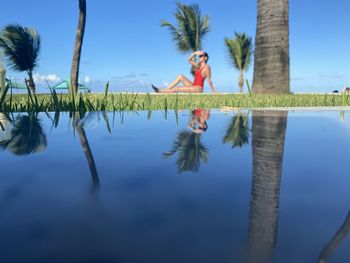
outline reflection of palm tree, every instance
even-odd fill
[[[79,124],[80,119],[80,115],[79,113],[75,113],[74,118],[74,126],[76,130],[79,135],[80,142],[81,144],[88,163],[92,178],[94,186],[98,187],[100,183],[96,167],[95,162],[89,143],[84,129],[81,124]]]
[[[228,128],[226,132],[226,134],[223,140],[224,143],[231,144],[233,148],[238,147],[242,148],[241,147],[246,144],[249,143],[250,129],[249,131],[248,120],[248,114],[242,114],[240,111],[238,114],[233,117],[229,127]]]
[[[348,234],[350,231],[350,213],[349,213],[345,221],[341,227],[330,242],[327,245],[323,250],[320,256],[318,261],[319,263],[323,263],[327,262],[329,257]]]
[[[163,154],[167,159],[172,156],[176,153],[178,153],[178,158],[177,163],[179,173],[189,171],[196,172],[199,170],[201,161],[207,163],[208,159],[208,149],[200,141],[202,135],[186,131],[182,131],[178,133],[178,134],[176,139],[173,144],[171,151]]]
[[[268,262],[273,255],[276,244],[277,231],[278,225],[279,203],[280,186],[281,180],[285,135],[287,120],[287,112],[273,112],[267,113],[253,111],[253,120],[252,131],[253,137],[252,141],[253,153],[253,180],[250,207],[249,230],[249,251],[250,259],[254,262]]]
[[[11,139],[6,142],[1,146],[6,149],[7,149],[16,155],[27,155],[33,153],[38,153],[43,151],[47,146],[47,141],[46,136],[36,115],[31,114],[28,116],[18,116],[14,123],[14,127],[11,133]]]

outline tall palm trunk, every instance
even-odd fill
[[[278,226],[280,189],[285,136],[287,120],[287,112],[253,112],[252,138],[253,156],[253,176],[252,191],[250,205],[249,228],[248,241],[250,262],[264,263],[269,261],[273,255],[276,245],[276,241]]]
[[[80,142],[87,161],[89,166],[90,171],[92,178],[94,188],[95,187],[99,187],[100,181],[99,183],[99,178],[94,158],[87,138],[84,128],[80,125],[78,123],[80,119],[80,114],[76,112],[74,115],[74,126],[76,130],[79,135]]]
[[[0,95],[1,93],[5,88],[6,86],[6,69],[0,65]]]
[[[239,84],[240,93],[243,93],[244,79],[243,73],[244,72],[240,71]]]
[[[78,87],[79,71],[81,54],[84,36],[85,31],[86,17],[86,0],[79,0],[79,20],[78,27],[76,33],[75,46],[74,50],[73,61],[71,71],[71,92],[76,94],[78,91]]]
[[[28,75],[29,79],[27,84],[29,88],[30,88],[33,93],[37,92],[36,91],[35,83],[33,77],[33,73],[30,69],[28,72]]]
[[[290,93],[290,69],[289,46],[289,0],[258,0],[258,11],[256,37],[255,42],[254,77],[253,92],[258,93]]]

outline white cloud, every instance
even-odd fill
[[[83,82],[87,84],[91,82],[91,78],[88,76],[86,76],[83,81]]]
[[[328,74],[321,73],[320,75],[319,73],[319,77],[321,78],[330,79],[340,79],[346,77],[343,75],[338,73]]]
[[[62,79],[56,74],[52,74],[42,75],[38,73],[37,73],[33,75],[33,77],[34,81],[38,84],[46,84],[46,80],[51,83],[56,83],[60,81]]]

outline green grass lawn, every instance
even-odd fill
[[[0,106],[2,111],[9,112],[23,112],[32,110],[52,112],[53,111],[93,111],[106,110],[110,111],[129,110],[172,110],[193,109],[198,107],[209,109],[218,109],[226,107],[239,108],[289,107],[310,107],[333,106],[350,106],[350,102],[349,95],[340,95],[334,94],[328,95],[302,94],[290,95],[226,94],[151,94],[134,94],[110,93],[106,96],[105,94],[82,94],[72,99],[71,95],[63,94],[53,95],[45,94],[41,94],[36,97],[25,95],[7,95],[5,99]]]

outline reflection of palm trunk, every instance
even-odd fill
[[[252,191],[250,205],[249,232],[249,257],[252,262],[268,262],[273,255],[275,249],[278,225],[279,207],[279,199],[283,157],[286,126],[288,112],[253,112],[252,140],[253,154],[253,178]]]
[[[337,247],[348,234],[350,231],[350,211],[345,221],[341,227],[333,238],[330,242],[323,250],[319,258],[318,262],[320,263],[327,262],[330,256],[334,251]]]
[[[80,142],[82,146],[85,155],[88,163],[92,178],[94,185],[94,186],[98,187],[100,183],[93,155],[87,139],[85,131],[78,123],[80,119],[79,113],[75,113],[75,116],[74,125],[78,134],[79,134]]]

